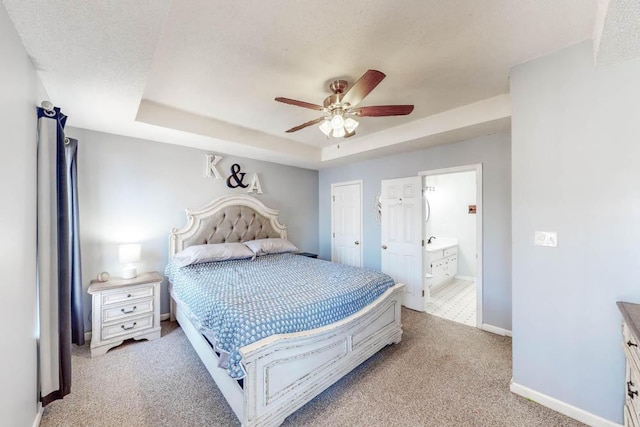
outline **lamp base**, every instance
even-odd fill
[[[137,270],[136,266],[132,265],[128,265],[123,268],[122,278],[125,279],[132,279],[137,277]]]

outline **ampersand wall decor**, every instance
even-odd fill
[[[227,186],[230,188],[236,188],[240,187],[243,188],[247,188],[249,184],[243,184],[243,180],[246,173],[240,172],[241,168],[238,163],[232,165],[230,169],[231,173],[227,180]],[[231,182],[233,179],[234,183]]]

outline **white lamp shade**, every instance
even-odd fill
[[[343,127],[344,125],[344,119],[341,115],[337,114],[332,117],[331,122],[331,126],[334,130],[334,131],[339,129]]]
[[[349,133],[353,133],[360,123],[350,117],[345,120],[344,127],[348,134]]]
[[[332,129],[331,123],[329,120],[325,120],[319,125],[319,129],[327,136],[329,136]]]
[[[127,264],[132,263],[139,262],[141,257],[141,244],[123,244],[119,246],[119,262],[123,264]]]
[[[336,138],[344,137],[346,133],[344,127],[342,127],[338,129],[334,129],[333,132],[332,136]]]

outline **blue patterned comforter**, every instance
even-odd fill
[[[243,378],[245,374],[241,361],[240,348],[274,334],[295,332],[313,329],[338,321],[355,313],[375,300],[394,284],[393,279],[383,273],[305,257],[292,254],[263,255],[254,260],[237,260],[198,264],[180,268],[170,263],[165,270],[171,284],[171,294],[178,303],[186,305],[191,313],[195,324],[221,354],[221,367],[226,368],[230,376],[237,379]]]

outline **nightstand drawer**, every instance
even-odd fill
[[[135,317],[142,314],[153,312],[153,298],[145,298],[147,299],[133,301],[125,304],[111,305],[103,307],[102,312],[102,322],[105,323],[131,317]]]
[[[153,286],[143,286],[145,287],[130,288],[105,292],[102,295],[102,305],[110,304],[119,303],[139,298],[149,297],[153,296]]]
[[[153,312],[145,316],[130,319],[109,325],[102,325],[101,338],[104,341],[109,339],[131,334],[136,333],[142,330],[151,328],[153,325]]]

